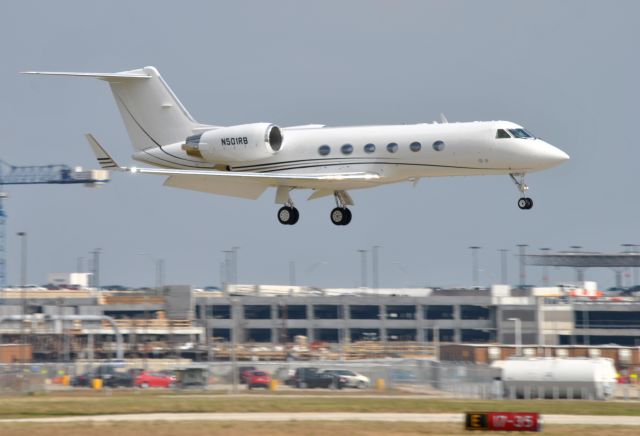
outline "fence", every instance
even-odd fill
[[[499,382],[499,370],[482,365],[435,361],[424,359],[375,359],[355,361],[271,361],[239,362],[235,365],[231,362],[217,362],[194,364],[189,359],[134,359],[115,363],[123,369],[145,369],[155,371],[197,366],[205,371],[207,383],[200,388],[207,391],[221,391],[231,393],[247,389],[243,384],[234,385],[234,373],[239,378],[241,368],[254,367],[270,374],[272,378],[281,382],[281,390],[293,390],[293,387],[283,386],[285,381],[295,372],[296,368],[311,367],[321,370],[350,370],[363,375],[369,379],[367,389],[380,388],[429,397],[499,400],[534,399],[538,398],[600,400],[613,398],[619,400],[640,400],[640,390],[636,384],[619,384],[608,388],[600,386],[558,384],[554,385],[532,384],[511,384]],[[98,365],[109,364],[109,361],[91,361],[80,360],[68,363],[22,364],[0,365],[0,394],[37,392],[55,389],[72,389],[62,386],[61,379],[65,376],[73,377],[87,372]]]

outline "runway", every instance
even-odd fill
[[[293,421],[354,421],[389,422],[444,423],[463,423],[464,414],[454,413],[429,413],[425,414],[411,413],[323,413],[313,412],[311,413],[160,413],[104,415],[57,417],[6,419],[0,420],[0,425],[4,423],[59,423],[82,422],[136,422],[167,421],[171,422],[192,421],[282,422]],[[556,415],[543,415],[544,424],[616,425],[640,426],[640,416]]]

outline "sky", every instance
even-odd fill
[[[44,70],[113,72],[155,65],[190,113],[200,122],[221,125],[269,122],[284,126],[314,123],[333,125],[430,123],[444,113],[449,121],[508,120],[518,123],[572,156],[567,164],[526,177],[535,206],[530,212],[517,209],[518,191],[507,176],[423,179],[415,188],[409,183],[352,191],[354,220],[347,226],[334,226],[329,219],[333,198],[306,201],[309,192],[292,193],[302,217],[295,227],[277,223],[273,189],[254,201],[162,187],[161,178],[114,174],[111,183],[99,189],[48,185],[6,187],[8,283],[19,283],[20,259],[18,231],[28,234],[28,283],[45,284],[48,272],[74,272],[96,247],[102,249],[100,284],[153,285],[155,259],[164,259],[167,284],[219,285],[223,251],[237,246],[239,283],[288,284],[291,261],[295,266],[297,284],[327,287],[352,287],[361,285],[360,251],[379,245],[380,286],[469,286],[472,282],[471,245],[479,246],[480,282],[484,285],[501,281],[499,249],[509,249],[509,280],[518,283],[516,244],[529,244],[533,254],[544,246],[563,251],[576,244],[590,251],[619,252],[623,243],[640,243],[638,232],[637,167],[640,157],[637,135],[640,61],[637,55],[639,1],[565,1],[269,1],[94,2],[61,0],[55,2],[22,0],[6,2],[0,15],[0,159],[16,165],[65,164],[87,168],[98,167],[83,135],[91,131],[121,163],[132,164],[130,142],[107,85],[97,80],[25,76],[19,71]],[[605,288],[614,284],[613,271],[591,270],[585,275]],[[551,282],[566,283],[576,278],[572,270],[550,269]],[[526,282],[540,283],[542,271],[530,266]]]

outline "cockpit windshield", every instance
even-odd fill
[[[524,129],[523,128],[519,128],[517,129],[509,129],[509,131],[515,138],[519,138],[521,139],[525,138],[529,138],[533,139],[535,137],[532,135]]]
[[[496,133],[496,138],[501,139],[507,138],[511,138],[510,134],[505,130],[503,129],[498,129]]]

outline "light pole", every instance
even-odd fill
[[[225,273],[224,275],[225,279],[224,283],[224,287],[227,288],[233,283],[232,269],[232,265],[233,251],[231,250],[224,250],[221,252],[225,254],[224,265],[224,269]]]
[[[547,265],[543,265],[543,276],[542,278],[543,286],[548,286],[549,284],[548,266]],[[539,249],[545,254],[543,255],[547,255],[551,248],[545,247]]]
[[[100,285],[100,260],[101,248],[97,248],[91,252],[92,256],[92,265],[93,269],[92,274],[93,272],[92,280],[94,288],[98,289]]]
[[[27,274],[27,232],[18,232],[17,234],[21,239],[21,312],[23,317],[26,316],[26,296]],[[25,345],[26,341],[25,320],[21,320],[20,325],[21,344],[20,347],[20,360],[23,365],[25,362]]]
[[[361,287],[363,288],[367,288],[367,258],[366,253],[367,255],[367,250],[359,249],[361,250],[356,250],[360,253],[361,257]]]
[[[238,284],[238,251],[240,247],[234,246],[233,246],[231,250],[232,256],[232,262],[233,282],[234,284]]]
[[[240,300],[236,298],[232,298],[231,301],[232,330],[231,331],[231,343],[232,377],[232,389],[234,394],[238,394],[238,389],[239,377],[237,365],[237,356],[236,351],[238,339],[237,336],[238,324],[237,313],[238,311],[237,304]]]
[[[501,260],[501,278],[502,284],[508,284],[508,271],[507,258],[507,254],[509,250],[505,249],[499,249]]]
[[[143,256],[149,259],[155,267],[154,272],[155,276],[155,288],[158,293],[164,285],[164,276],[165,278],[164,268],[165,264],[164,259],[157,259],[149,253],[138,253],[138,255]]]
[[[467,247],[471,250],[472,254],[472,275],[473,285],[474,287],[478,287],[479,275],[479,271],[478,250],[482,247],[478,246],[469,246],[471,247]]]
[[[22,289],[26,288],[27,282],[27,232],[18,232],[16,236],[19,236],[21,240],[21,276],[20,283]],[[23,306],[23,315],[25,315],[24,310]]]
[[[381,246],[375,244],[372,248],[372,285],[373,289],[378,290],[379,288],[379,261],[378,252]]]
[[[522,289],[526,283],[526,279],[525,258],[527,244],[516,244],[519,249],[519,270],[520,268],[519,275],[520,281],[519,285]]]
[[[514,323],[515,349],[516,347],[516,356],[520,356],[521,354],[522,339],[521,324],[521,319],[519,318],[508,318],[509,321],[513,321]]]

